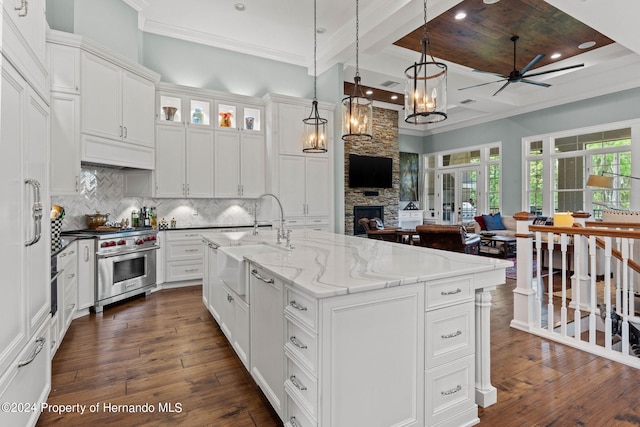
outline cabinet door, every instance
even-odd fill
[[[214,151],[213,130],[197,128],[193,126],[187,126],[186,135],[186,183],[187,187],[186,196],[194,198],[212,198],[214,194],[214,190],[213,186],[214,180],[213,176],[214,168]]]
[[[49,56],[49,60],[51,87],[51,92],[62,92],[76,94],[80,94],[80,50],[75,47],[71,47],[52,43],[48,43],[47,46]]]
[[[331,182],[329,178],[328,159],[324,158],[306,157],[305,182],[305,190],[307,209],[307,215],[318,216],[329,216],[330,203],[329,196],[332,189],[329,183]]]
[[[302,119],[308,117],[309,113],[303,105],[278,104],[278,135],[277,142],[280,154],[289,154],[302,155],[302,144],[304,131]]]
[[[208,252],[209,254],[208,258],[209,264],[208,263],[209,271],[209,310],[220,326],[222,323],[221,317],[223,312],[223,304],[225,304],[226,293],[224,292],[222,283],[219,278],[217,266],[217,249],[211,247]]]
[[[179,127],[158,125],[156,129],[156,168],[155,172],[156,182],[156,197],[184,197],[185,161],[185,133],[183,127]]]
[[[29,0],[26,2],[19,0],[7,0],[4,7],[7,15],[14,23],[29,46],[36,55],[40,62],[44,64],[46,31],[45,12],[45,0]]]
[[[22,273],[24,268],[23,255],[25,240],[25,230],[33,221],[23,214],[23,201],[22,197],[25,185],[21,178],[22,174],[21,140],[24,116],[23,115],[26,84],[5,59],[2,64],[0,120],[0,195],[2,199],[2,209],[0,209],[0,232],[4,247],[0,261],[0,269],[3,273],[3,293],[0,299],[0,309],[3,319],[0,331],[0,346],[3,350],[0,356],[0,372],[4,372],[11,362],[26,343],[28,338],[25,322],[27,318],[26,309],[23,298],[27,291],[23,284]]]
[[[279,166],[278,170],[279,182],[279,197],[283,206],[284,214],[286,218],[293,216],[304,216],[305,212],[305,158],[301,156],[280,155],[279,158]]]
[[[247,198],[256,198],[265,192],[266,188],[266,175],[265,140],[263,135],[253,134],[246,130],[242,132],[242,140],[240,148],[240,161],[241,183],[242,187],[241,196]]]
[[[263,270],[254,270],[254,266],[250,264],[251,273],[250,280],[250,319],[251,375],[262,390],[276,412],[281,416],[284,412],[284,292],[283,283]],[[252,272],[256,271],[257,275]]]
[[[121,72],[123,77],[122,96],[122,117],[123,135],[124,141],[153,147],[154,143],[154,107],[155,87],[153,83],[141,77],[125,71]]]
[[[93,238],[88,240],[78,240],[78,309],[85,309],[94,305],[95,267],[95,254],[94,242]]]
[[[40,224],[40,241],[26,247],[26,267],[24,275],[28,289],[27,295],[29,311],[30,333],[36,330],[43,322],[49,318],[50,306],[50,222],[48,212],[50,213],[48,140],[49,130],[49,108],[30,88],[27,93],[26,124],[23,148],[23,179],[28,180],[35,180],[40,184],[39,197],[43,211],[43,218],[39,220]],[[35,193],[30,186],[26,186],[24,200],[25,204],[23,209],[26,227],[26,236],[32,236],[34,227],[33,214],[33,208],[35,201]]]
[[[240,139],[240,131],[215,131],[215,166],[214,175],[215,197],[223,198],[226,197],[232,198],[239,197],[240,173],[239,169],[240,161],[240,151],[239,147]]]
[[[78,182],[81,164],[79,146],[79,96],[52,92],[51,97],[51,151],[51,195],[76,195],[78,191]]]
[[[247,369],[249,369],[250,332],[249,315],[249,305],[234,293],[232,294],[233,302],[234,328],[232,345],[235,351]]]
[[[82,97],[82,132],[96,136],[117,139],[121,139],[123,132],[122,126],[121,91],[122,85],[121,80],[122,72],[120,68],[114,64],[90,54],[83,53],[81,60],[82,85],[81,89]]]

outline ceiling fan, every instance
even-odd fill
[[[531,74],[525,74],[533,67],[546,55],[542,54],[538,54],[530,63],[525,66],[522,70],[518,71],[516,67],[516,44],[519,36],[515,35],[510,38],[514,45],[514,68],[509,75],[502,74],[478,70],[472,70],[476,72],[484,73],[502,77],[501,80],[461,88],[458,90],[463,90],[495,83],[507,80],[505,84],[492,95],[495,96],[507,87],[510,83],[526,83],[544,87],[552,86],[550,84],[529,80],[530,77],[561,71],[584,66],[584,64],[579,64]]]

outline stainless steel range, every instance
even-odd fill
[[[96,271],[95,302],[94,307],[96,313],[101,313],[104,306],[144,292],[148,294],[156,285],[156,251],[159,247],[157,240],[157,231],[152,229],[132,229],[128,230],[109,231],[95,230],[84,230],[65,234],[95,237]]]

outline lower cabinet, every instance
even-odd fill
[[[51,358],[55,354],[78,308],[78,250],[77,241],[73,241],[70,245],[57,255],[58,271],[62,271],[57,280],[57,298],[58,304],[57,312],[52,318],[52,322],[56,324],[52,327],[51,346],[52,347]]]
[[[181,231],[177,230],[175,231],[167,231],[165,241],[166,248],[165,249],[166,259],[165,282],[175,282],[191,280],[201,280],[203,277],[203,250],[201,233],[197,232]]]
[[[89,308],[93,306],[95,302],[95,244],[94,239],[77,240],[78,266],[78,311],[75,316],[77,317],[88,313]]]

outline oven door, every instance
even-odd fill
[[[98,273],[96,301],[99,301],[116,296],[120,294],[151,285],[156,284],[156,251],[160,247],[154,247],[124,254],[98,255],[97,263]]]

